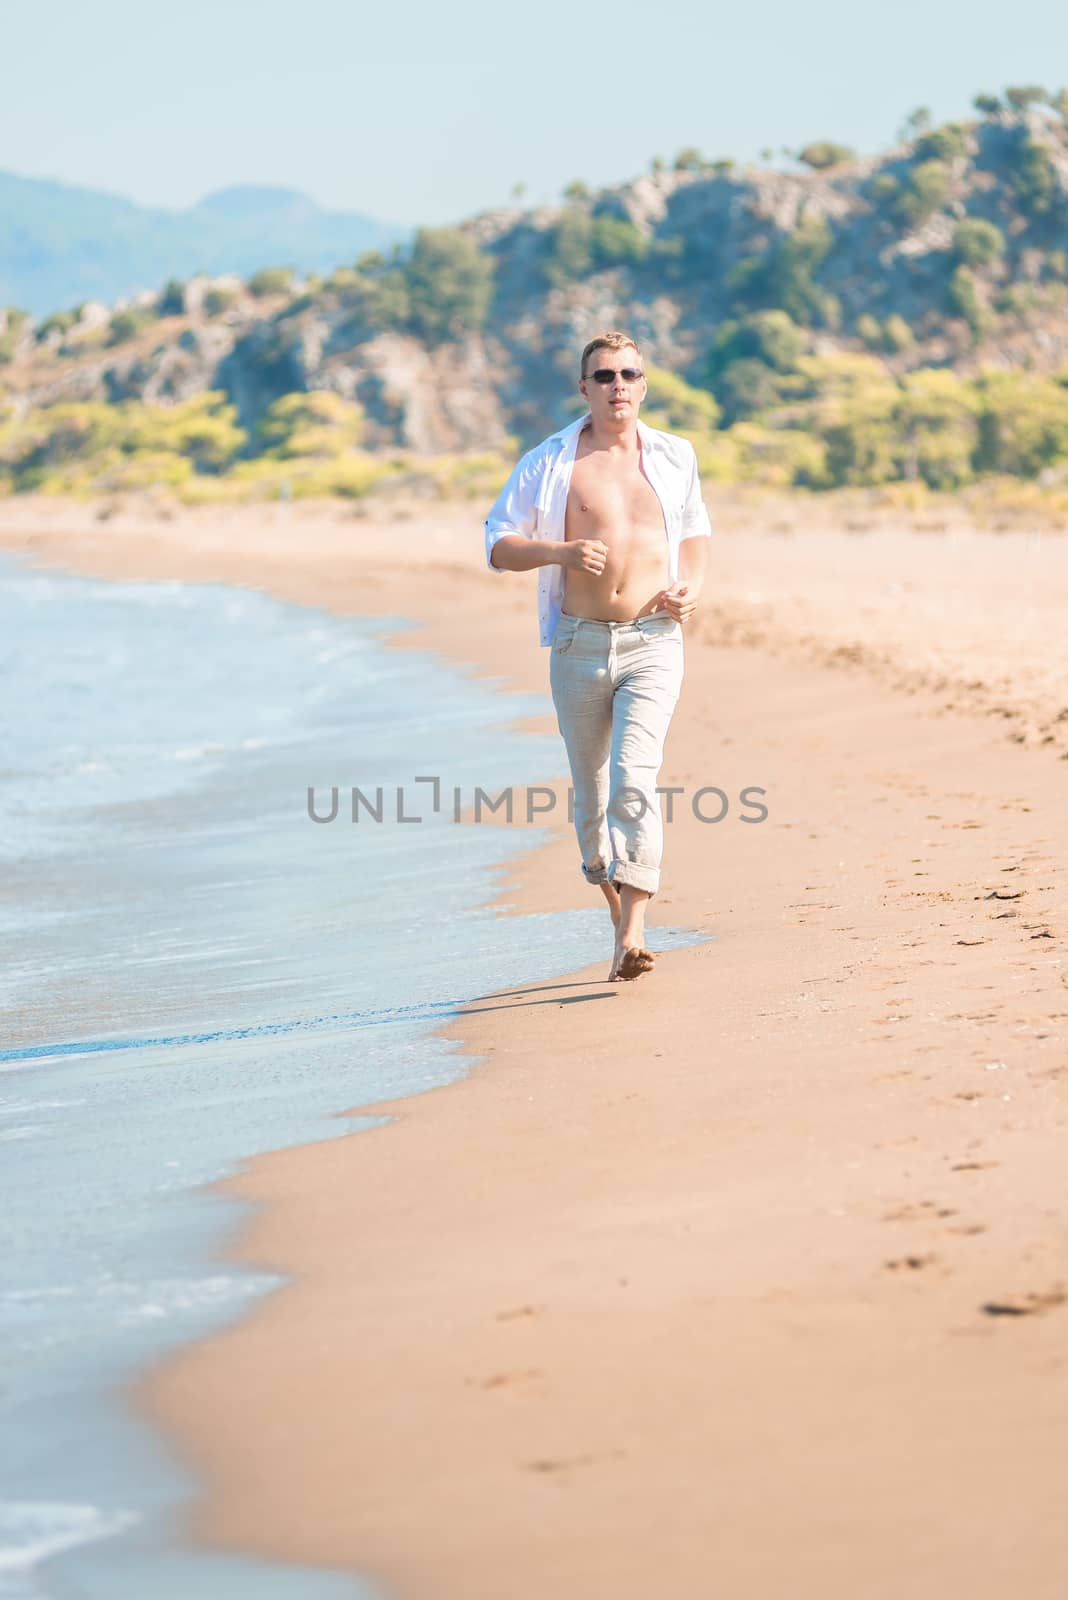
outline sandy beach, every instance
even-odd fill
[[[379,1128],[259,1160],[225,1187],[256,1207],[233,1256],[293,1280],[245,1321],[173,1359],[137,1392],[204,1485],[188,1533],[219,1548],[356,1570],[404,1600],[538,1600],[554,1596],[993,1600],[1009,1583],[1038,1600],[1063,1594],[1068,1562],[1062,1486],[1068,1450],[1068,1231],[1064,1203],[1065,1086],[1068,1081],[1068,645],[1068,535],[877,519],[859,527],[805,501],[712,503],[716,537],[704,606],[687,636],[687,680],[661,782],[683,786],[649,923],[696,929],[706,942],[660,956],[654,973],[632,985],[606,984],[611,938],[586,970],[478,1000],[446,1029],[478,1063],[464,1082],[384,1107]],[[417,618],[391,647],[439,650],[508,693],[547,692],[547,655],[537,647],[533,580],[484,570],[478,506],[274,507],[166,513],[14,499],[0,504],[0,543],[37,561],[95,575],[253,584],[285,599],[351,613]],[[561,806],[546,845],[518,858],[498,897],[501,917],[590,903]],[[713,785],[729,798],[722,822],[701,822],[689,797]],[[736,797],[762,788],[767,820],[746,824]],[[448,907],[427,905],[448,938]]]

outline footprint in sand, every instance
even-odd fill
[[[882,1221],[928,1221],[933,1218],[944,1219],[958,1214],[954,1208],[940,1206],[935,1202],[926,1200],[916,1203],[903,1203],[883,1214]]]
[[[979,1308],[984,1314],[994,1317],[1020,1317],[1043,1314],[1064,1305],[1068,1297],[1062,1285],[1057,1285],[1047,1292],[1030,1292],[1018,1297],[1008,1297],[1004,1299],[986,1302]]]
[[[542,1308],[530,1305],[523,1305],[518,1307],[502,1310],[496,1314],[496,1321],[507,1321],[536,1316]]]
[[[516,1387],[536,1380],[544,1376],[543,1369],[532,1368],[518,1371],[497,1373],[481,1380],[468,1380],[473,1383],[477,1381],[479,1387],[485,1390],[491,1390]]]
[[[937,1263],[937,1257],[932,1254],[927,1255],[911,1255],[886,1261],[884,1265],[888,1270],[897,1271],[904,1269],[911,1271],[921,1270]]]
[[[549,1458],[527,1462],[525,1467],[530,1471],[545,1474],[553,1474],[566,1471],[571,1468],[589,1466],[602,1462],[626,1459],[626,1452],[620,1449],[613,1451],[575,1456],[568,1458]]]

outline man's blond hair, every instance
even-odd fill
[[[600,348],[617,351],[627,348],[634,348],[641,360],[640,348],[629,334],[617,330],[605,332],[598,335],[587,344],[582,353],[580,372],[582,379],[587,376],[586,368],[589,357]]]

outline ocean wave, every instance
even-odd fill
[[[64,1551],[121,1534],[141,1520],[136,1514],[123,1510],[108,1511],[91,1505],[41,1501],[0,1501],[0,1595],[6,1600],[35,1600],[42,1592],[33,1581],[33,1570],[47,1559]]]

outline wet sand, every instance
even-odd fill
[[[664,887],[648,920],[701,929],[709,943],[660,956],[655,973],[628,986],[605,983],[611,944],[587,971],[477,1001],[447,1029],[479,1063],[465,1082],[388,1107],[391,1121],[360,1136],[263,1158],[226,1188],[259,1204],[233,1253],[294,1278],[242,1324],[183,1353],[143,1386],[140,1396],[205,1485],[190,1531],[216,1545],[367,1571],[389,1596],[539,1599],[547,1595],[929,1598],[1062,1594],[1068,1555],[1061,1487],[1068,1450],[1068,1250],[1064,1174],[1068,1040],[1068,646],[1068,541],[1059,536],[808,529],[800,509],[793,530],[735,526],[717,539],[705,613],[687,637],[687,679],[661,782],[725,790],[729,815],[710,826],[681,803],[667,832]],[[425,620],[396,646],[432,645],[508,689],[545,689],[548,661],[537,645],[532,580],[482,569],[477,507],[355,518],[338,508],[183,514],[170,521],[37,504],[0,507],[1,541],[86,572],[252,583],[304,603]],[[502,915],[590,904],[561,809],[546,847],[519,860],[500,897]],[[735,799],[749,784],[766,789],[767,821],[745,825]]]

